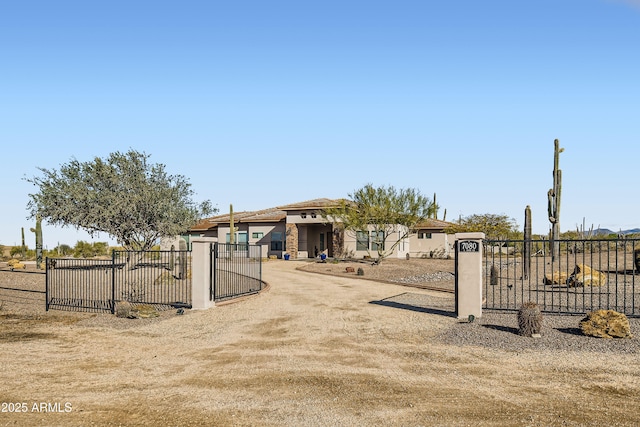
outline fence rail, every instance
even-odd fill
[[[592,239],[588,240],[557,240],[558,251],[554,254],[549,253],[549,240],[504,240],[500,241],[488,240],[484,241],[484,270],[483,291],[485,299],[484,308],[500,310],[517,310],[525,302],[535,302],[546,312],[580,314],[599,309],[610,309],[635,317],[640,317],[640,289],[635,278],[640,272],[640,239]],[[530,257],[522,256],[528,252]]]

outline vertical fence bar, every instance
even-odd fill
[[[112,255],[111,276],[111,302],[110,300],[111,308],[111,313],[114,314],[115,312],[115,290],[116,286],[115,275],[115,269],[116,271],[115,262],[116,255],[115,251],[112,251]]]
[[[45,307],[46,311],[49,311],[49,295],[50,275],[50,266],[49,257],[45,257]]]

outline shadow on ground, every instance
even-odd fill
[[[449,317],[455,317],[455,310],[450,306],[448,299],[443,300],[443,298],[413,293],[405,293],[375,301],[370,301],[371,304],[417,312],[433,314]]]

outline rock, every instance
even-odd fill
[[[602,338],[631,338],[630,324],[628,319],[624,314],[611,310],[606,310],[602,309],[589,313],[580,323],[580,328],[584,335]]]
[[[607,282],[607,275],[584,264],[578,264],[569,278],[567,282],[569,286],[577,287],[588,286],[604,286]]]
[[[144,304],[134,307],[132,310],[132,314],[137,318],[148,318],[157,317],[160,315],[154,306]]]
[[[118,301],[116,302],[115,311],[116,317],[123,318],[129,318],[131,315],[131,311],[132,307],[130,303],[126,301]]]
[[[355,272],[355,268],[353,267],[346,267],[346,273],[353,273]]]
[[[556,271],[551,275],[547,273],[546,275],[545,273],[544,284],[547,285],[566,285],[568,277],[569,277],[567,273],[566,272],[562,272]]]

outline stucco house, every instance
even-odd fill
[[[262,257],[276,256],[281,259],[287,253],[292,259],[313,258],[323,253],[330,257],[347,257],[362,258],[369,255],[375,256],[378,244],[391,245],[397,241],[401,229],[388,236],[375,236],[373,230],[366,230],[356,233],[345,232],[340,227],[325,221],[320,213],[324,208],[336,205],[340,200],[322,198],[256,211],[246,212],[234,212],[235,243],[262,244]],[[429,219],[418,227],[417,232],[399,243],[389,257],[405,258],[408,253],[410,257],[444,257],[453,255],[450,243],[454,240],[443,232],[449,223],[433,219]],[[224,214],[200,220],[184,237],[188,242],[194,237],[214,237],[220,242],[230,242],[230,214]]]

